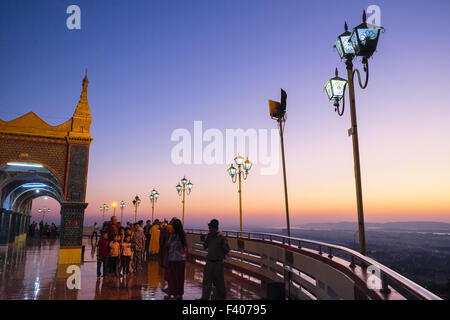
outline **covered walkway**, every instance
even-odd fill
[[[68,289],[66,283],[67,276],[66,271],[67,266],[58,266],[59,239],[29,239],[17,241],[12,244],[0,246],[0,299],[10,299],[23,300],[34,299],[41,300],[56,299],[60,300],[71,299],[90,300],[103,299],[126,300],[157,300],[164,299],[165,294],[160,290],[165,284],[162,271],[157,261],[149,261],[140,273],[131,275],[127,279],[109,276],[105,278],[96,278],[96,261],[95,248],[88,239],[82,239],[85,246],[84,261],[81,265],[81,290]],[[228,295],[227,299],[236,300],[258,300],[262,297],[261,286],[227,272],[225,278],[227,285]],[[192,300],[201,297],[203,265],[191,262],[186,263],[185,300]]]

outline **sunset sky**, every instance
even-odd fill
[[[278,0],[62,1],[7,1],[0,2],[0,119],[11,120],[32,110],[51,125],[61,124],[72,116],[79,98],[84,70],[88,68],[88,97],[92,115],[90,156],[85,223],[101,222],[100,204],[126,201],[125,218],[133,220],[134,213],[131,201],[136,194],[143,200],[137,215],[142,219],[151,217],[151,204],[148,197],[153,187],[159,190],[160,198],[156,205],[156,218],[181,217],[181,200],[174,187],[185,174],[195,186],[186,203],[186,227],[205,227],[210,218],[218,218],[224,228],[236,228],[239,224],[238,185],[232,183],[226,171],[230,164],[173,164],[170,151],[177,143],[170,140],[173,131],[181,127],[194,134],[194,121],[203,121],[203,131],[216,127],[225,135],[225,129],[274,129],[277,125],[269,116],[267,99],[279,100],[280,88],[287,90],[288,98],[285,143],[291,225],[317,221],[356,221],[356,200],[354,183],[352,142],[347,133],[350,123],[348,108],[342,118],[337,115],[322,88],[338,66],[341,76],[346,75],[344,64],[333,47],[336,37],[344,31],[344,20],[352,27],[361,23],[362,11],[370,5],[381,7],[381,24],[387,31],[381,35],[377,50],[370,62],[370,78],[367,90],[355,89],[359,131],[365,220],[374,222],[415,220],[450,221],[450,40],[442,32],[450,29],[450,1],[319,1]],[[261,175],[261,165],[256,162],[243,186],[244,226],[285,226],[282,169],[276,175]],[[68,30],[66,8],[75,3],[81,8],[81,30]],[[46,204],[54,209],[49,219],[59,223],[59,207],[55,200],[40,198],[33,205],[33,213]],[[354,64],[362,70],[360,58]]]

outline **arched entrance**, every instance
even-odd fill
[[[0,243],[8,243],[25,234],[30,222],[31,203],[34,198],[44,195],[53,198],[61,204],[60,242],[59,264],[76,263],[81,262],[81,249],[84,212],[87,205],[85,201],[88,165],[90,143],[92,139],[89,131],[92,118],[87,98],[88,79],[85,75],[82,84],[82,91],[80,99],[72,118],[59,126],[52,126],[48,124],[34,113],[30,112],[16,119],[9,121],[0,120],[0,208],[1,213],[0,224]]]

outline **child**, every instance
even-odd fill
[[[103,278],[108,272],[107,268],[108,264],[109,248],[108,234],[103,232],[102,237],[98,242],[97,247],[97,277],[101,277],[101,268],[103,264]]]
[[[129,271],[129,266],[132,252],[131,247],[131,237],[127,236],[124,241],[121,245],[122,258],[121,262],[122,270],[122,275],[128,275]]]
[[[125,240],[126,236],[125,232],[125,228],[121,227],[120,226],[119,231],[120,241],[118,242],[123,243]]]
[[[113,241],[111,242],[110,243],[110,272],[117,276],[118,276],[118,261],[120,253],[120,246],[119,241],[120,237],[119,236],[115,236]]]

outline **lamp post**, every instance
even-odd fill
[[[112,203],[113,210],[113,214],[115,217],[116,206],[117,208],[117,203],[115,202]]]
[[[245,181],[247,179],[248,173],[251,168],[252,164],[248,159],[248,156],[244,162],[244,158],[242,156],[238,155],[234,160],[238,168],[236,171],[236,169],[233,165],[232,163],[229,169],[228,167],[228,172],[231,177],[233,183],[235,183],[238,178],[239,183],[239,187],[238,191],[239,195],[239,201],[240,223],[240,232],[242,232],[242,177]]]
[[[190,194],[193,187],[193,184],[184,177],[180,180],[182,181],[176,186],[176,189],[178,193],[178,195],[182,196],[182,223],[184,229],[184,225],[185,205],[185,199],[186,189],[188,195]]]
[[[287,95],[285,91],[281,88],[281,95],[280,102],[276,102],[269,99],[269,109],[271,118],[277,121],[279,129],[281,144],[283,174],[284,185],[285,205],[286,214],[287,232],[289,238],[291,236],[290,227],[289,208],[288,203],[287,182],[285,161],[284,144],[284,126],[286,119],[286,105]]]
[[[153,224],[154,218],[154,205],[158,198],[159,198],[159,194],[154,188],[149,196],[149,198],[152,204],[152,220],[151,220]]]
[[[135,208],[135,224],[137,221],[137,210],[141,202],[140,198],[136,195],[132,202]]]
[[[41,212],[43,216],[42,220],[44,223],[45,217],[46,212],[47,214],[50,213],[51,209],[45,207],[41,209],[39,207],[38,211],[40,214]]]
[[[368,60],[375,52],[380,34],[384,30],[382,27],[369,24],[366,21],[366,14],[364,10],[363,15],[363,23],[354,28],[351,34],[348,30],[347,22],[344,25],[345,32],[337,37],[335,46],[341,59],[345,59],[348,79],[339,78],[337,69],[336,68],[335,77],[329,80],[325,87],[329,100],[333,100],[335,109],[339,116],[343,115],[345,108],[345,90],[348,85],[349,89],[351,126],[347,133],[352,136],[354,162],[354,168],[358,215],[358,226],[360,253],[365,255],[366,251],[362,191],[360,162],[358,132],[357,127],[356,108],[354,88],[354,77],[357,72],[359,85],[363,90],[367,87],[369,76],[369,69]],[[359,69],[353,69],[353,59],[357,56],[362,56],[363,69],[367,75],[364,84],[362,84]],[[342,110],[339,104],[342,99]]]
[[[120,206],[119,204],[121,211],[121,224],[123,224],[123,211],[126,205],[124,201],[123,200],[120,202]]]
[[[102,224],[103,226],[104,221],[105,211],[109,210],[109,207],[105,204],[104,204],[100,207],[100,211],[101,211],[103,215],[103,219]]]

